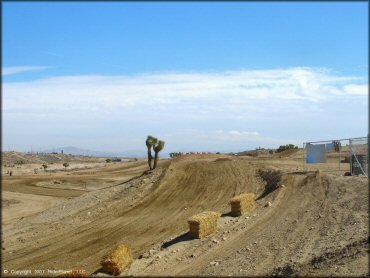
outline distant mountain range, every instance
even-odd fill
[[[125,157],[130,158],[134,157],[141,158],[146,157],[146,149],[140,150],[130,150],[122,152],[112,152],[98,151],[79,148],[71,146],[66,146],[68,147],[60,147],[41,151],[47,153],[56,152],[61,153],[62,149],[64,154],[81,155],[100,157]]]

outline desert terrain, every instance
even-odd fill
[[[149,172],[146,160],[106,163],[105,159],[69,157],[69,167],[65,170],[61,163],[67,157],[62,157],[52,162],[35,156],[22,164],[13,166],[21,154],[4,154],[2,164],[2,275],[17,276],[57,276],[60,272],[75,269],[83,270],[91,276],[109,276],[100,269],[100,259],[118,244],[125,243],[132,248],[135,261],[121,276],[179,275],[230,276],[298,275],[303,276],[368,276],[369,225],[368,178],[343,175],[350,165],[342,163],[340,171],[337,166],[338,158],[336,154],[331,155],[327,164],[303,165],[303,150],[290,150],[278,154],[250,156],[238,156],[222,154],[190,155],[160,160],[159,165],[155,170]],[[188,233],[187,219],[193,215],[204,211],[215,211],[221,214],[218,231],[214,234],[203,239],[192,239]],[[240,193],[254,193],[257,197],[255,210],[238,218],[230,216],[229,200]],[[51,166],[45,172],[41,167],[44,162]],[[6,173],[13,169],[13,177]]]

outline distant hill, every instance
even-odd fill
[[[60,147],[42,151],[42,152],[47,153],[56,152],[61,153],[62,149],[64,154],[81,155],[99,157],[125,157],[129,158],[134,157],[141,158],[146,156],[146,149],[140,150],[131,150],[123,152],[110,152],[98,151],[86,149],[79,148],[71,146],[66,146],[68,147]]]
[[[4,165],[21,164],[37,163],[35,164],[51,163],[76,162],[101,162],[105,161],[105,158],[101,158],[97,157],[67,154],[63,154],[57,153],[58,154],[46,153],[26,153],[20,152],[11,151],[7,152],[1,152],[2,158],[2,162]]]

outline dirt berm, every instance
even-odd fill
[[[234,158],[230,160],[217,160],[217,156],[189,156],[171,161],[163,161],[154,172],[141,175],[126,182],[103,189],[92,191],[65,201],[41,213],[26,218],[6,227],[3,232],[4,247],[3,254],[3,269],[84,269],[90,274],[99,272],[99,260],[118,243],[126,243],[132,247],[135,260],[129,270],[121,275],[237,275],[300,274],[307,275],[350,274],[367,275],[368,219],[368,191],[367,180],[353,177],[343,177],[319,173],[299,174],[281,172],[271,181],[262,174],[266,169],[262,167],[252,158]],[[222,213],[219,231],[213,236],[203,239],[192,240],[187,235],[187,218],[205,210],[211,210]],[[233,197],[242,193],[253,193],[259,197],[256,208],[250,215],[234,218],[228,215],[230,209],[228,201]],[[114,171],[115,178],[119,178],[119,171]],[[272,206],[266,206],[267,202],[271,202]]]

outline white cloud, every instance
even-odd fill
[[[242,142],[247,139],[262,142],[267,135],[278,134],[278,130],[266,132],[278,124],[295,132],[299,132],[299,125],[294,123],[302,121],[307,122],[305,118],[334,109],[348,111],[348,103],[363,110],[368,87],[366,78],[355,76],[345,76],[333,73],[326,69],[300,67],[284,69],[226,71],[222,72],[178,72],[149,73],[131,76],[106,76],[100,75],[62,76],[23,82],[7,82],[3,84],[3,114],[6,125],[16,129],[21,129],[23,125],[36,123],[35,128],[44,128],[45,134],[52,131],[55,125],[60,130],[91,126],[88,137],[95,137],[104,130],[107,140],[115,133],[119,137],[129,133],[142,135],[175,132],[193,128],[206,133],[193,132],[194,140],[189,138],[189,134],[184,134],[186,142],[193,141],[195,145],[198,139],[205,144],[210,139],[225,142]],[[74,136],[87,136],[81,129],[81,133]],[[323,125],[322,130],[328,127]]]
[[[230,135],[243,136],[241,135],[252,136],[258,136],[259,134],[259,133],[255,131],[249,132],[251,131],[244,131],[232,130],[228,132]]]
[[[350,85],[346,85],[343,87],[344,91],[348,94],[357,95],[368,95],[369,91],[367,90],[369,89],[368,85],[362,85],[352,84],[348,84]]]
[[[25,72],[36,71],[44,70],[48,68],[49,67],[35,66],[18,66],[16,67],[6,67],[2,69],[2,74],[3,76],[8,75],[16,74]]]
[[[8,104],[8,109],[18,107],[36,108],[46,106],[58,111],[64,107],[77,110],[96,110],[133,109],[150,105],[162,110],[171,105],[178,105],[188,109],[196,105],[201,107],[202,113],[234,109],[238,110],[244,107],[253,111],[258,111],[262,103],[264,107],[272,105],[274,110],[288,109],[293,104],[309,102],[313,103],[320,102],[339,96],[345,97],[354,92],[364,94],[364,89],[368,85],[358,84],[359,78],[333,75],[327,70],[308,68],[291,68],[289,69],[265,70],[251,70],[229,71],[217,73],[156,73],[133,76],[103,76],[99,75],[81,76],[62,76],[26,82],[4,83],[4,90]]]

